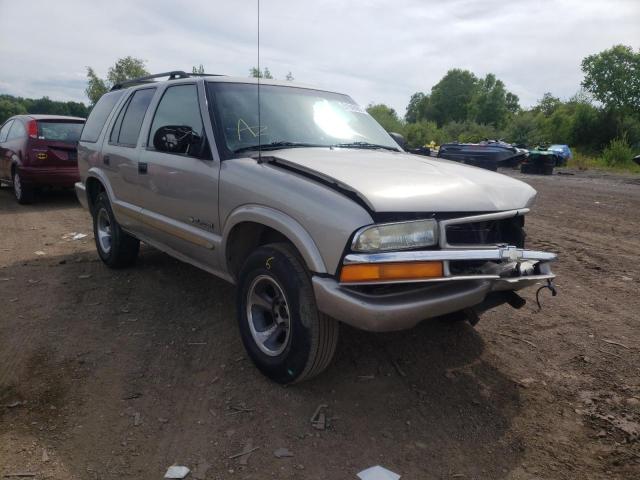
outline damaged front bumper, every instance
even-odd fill
[[[550,281],[555,277],[549,265],[558,257],[552,253],[523,249],[512,246],[497,246],[493,248],[464,248],[366,254],[348,254],[343,261],[345,265],[361,263],[365,264],[434,261],[441,261],[444,267],[442,277],[407,281],[354,284],[342,284],[334,279],[316,276],[312,278],[317,305],[320,311],[336,319],[361,329],[373,331],[389,331],[410,328],[423,320],[475,307],[484,311],[483,302],[492,306],[509,301],[507,295],[502,295],[498,292],[512,292],[543,281]],[[393,286],[388,290],[376,290],[376,286]]]

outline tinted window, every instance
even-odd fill
[[[136,91],[118,116],[111,134],[110,141],[119,144],[131,146],[136,146],[141,127],[146,111],[155,92],[155,89],[144,89]]]
[[[116,119],[110,135],[109,142],[112,143],[117,143],[121,128],[123,118],[131,99],[131,96],[124,104],[120,110]]]
[[[152,124],[149,137],[149,147],[152,147],[154,135],[159,128],[165,126],[183,126],[190,127],[198,136],[203,136],[203,126],[198,99],[197,93],[195,85],[179,85],[167,88],[157,108]]]
[[[26,137],[26,130],[22,122],[18,120],[14,120],[8,135],[7,140],[11,140]]]
[[[0,142],[2,142],[6,141],[8,134],[9,131],[13,122],[13,120],[9,120],[0,130]]]
[[[70,142],[78,142],[83,126],[84,122],[66,122],[44,121],[38,121],[38,136],[40,139]]]
[[[92,142],[96,142],[98,139],[108,117],[117,102],[123,94],[125,90],[117,90],[103,95],[91,111],[82,131],[81,137],[81,141]]]

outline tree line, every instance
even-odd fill
[[[411,147],[417,147],[433,142],[440,144],[453,141],[476,142],[485,139],[504,139],[513,143],[530,145],[558,143],[567,144],[589,154],[598,154],[612,145],[625,145],[628,150],[638,152],[640,148],[640,51],[634,51],[630,46],[618,45],[599,53],[588,56],[582,60],[581,66],[584,77],[579,90],[572,98],[562,100],[551,93],[545,93],[533,107],[522,108],[516,95],[507,90],[504,83],[491,73],[482,78],[467,70],[452,69],[427,92],[417,92],[411,96],[404,117],[400,117],[395,110],[383,104],[370,104],[367,110],[387,130],[403,134]]]
[[[0,124],[4,123],[4,121],[14,115],[31,113],[32,114],[49,114],[56,115],[73,116],[86,118],[88,114],[88,107],[83,103],[71,101],[67,102],[57,101],[52,100],[46,96],[38,99],[18,97],[6,94],[0,94]]]

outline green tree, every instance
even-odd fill
[[[388,132],[402,133],[404,127],[395,110],[383,104],[370,104],[367,108],[367,112]]]
[[[128,80],[149,75],[150,74],[145,67],[146,61],[138,58],[128,56],[117,60],[114,66],[110,67],[107,74],[107,80],[112,85]]]
[[[94,70],[91,67],[87,67],[87,73],[88,83],[85,92],[90,101],[91,105],[95,105],[102,95],[108,91],[108,87],[106,81],[98,77]]]
[[[250,76],[254,78],[258,78],[273,79],[273,77],[268,67],[263,67],[265,68],[261,71],[259,68],[255,67],[251,67],[250,70]]]
[[[0,99],[0,124],[12,116],[22,114],[28,113],[23,103],[18,101],[13,97],[3,95]]]
[[[625,111],[640,111],[640,51],[634,52],[633,48],[625,45],[616,45],[609,49],[584,58],[581,64],[582,70],[585,76],[581,85],[607,108]]]
[[[88,84],[85,92],[92,105],[96,103],[102,95],[108,91],[112,86],[123,81],[145,76],[150,75],[145,66],[146,61],[138,58],[128,56],[123,58],[118,59],[113,66],[109,68],[106,79],[102,79],[98,77],[93,68],[87,66],[87,72]]]
[[[518,144],[532,145],[539,142],[537,124],[535,112],[527,111],[514,116],[509,124],[505,129],[504,136],[508,141]]]
[[[509,113],[514,114],[520,111],[519,97],[511,92],[507,92],[505,96],[506,109]]]
[[[84,104],[79,102],[69,101],[67,104],[68,114],[72,116],[87,118],[88,114],[88,107]]]
[[[469,106],[469,118],[480,124],[492,125],[496,128],[502,128],[506,123],[509,111],[507,99],[507,93],[504,83],[496,78],[494,74],[487,74],[484,78],[478,81],[474,95]],[[517,108],[518,99],[516,95],[510,94],[509,101],[512,109]]]
[[[203,64],[199,64],[199,66],[193,66],[192,69],[192,73],[194,74],[201,75],[205,73],[205,70]]]
[[[546,116],[552,115],[555,111],[562,103],[558,97],[554,97],[550,92],[547,92],[543,94],[543,96],[538,102],[538,104],[534,108],[538,111],[542,112]]]
[[[426,117],[426,111],[429,101],[429,96],[421,92],[415,92],[411,97],[405,113],[405,121],[409,123],[414,123],[418,122],[422,120]]]
[[[466,70],[456,69],[452,69],[435,85],[432,87],[428,104],[425,110],[425,119],[434,121],[440,126],[452,121],[464,122],[469,116],[469,110],[471,102],[476,93],[478,81],[476,76],[472,73]]]
[[[294,79],[294,78],[291,71],[289,71],[286,76],[285,79],[287,81],[293,81]]]
[[[443,143],[443,134],[435,122],[425,121],[421,121],[416,123],[410,123],[405,126],[404,133],[408,145],[413,148],[420,147],[428,144],[433,141],[437,144]]]

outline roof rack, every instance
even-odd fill
[[[120,89],[139,84],[148,83],[153,83],[153,79],[167,77],[167,80],[171,80],[182,79],[191,77],[212,76],[222,76],[218,74],[194,73],[187,73],[183,71],[176,71],[178,70],[140,77],[133,79],[127,80],[117,83],[112,86],[111,91]]]

